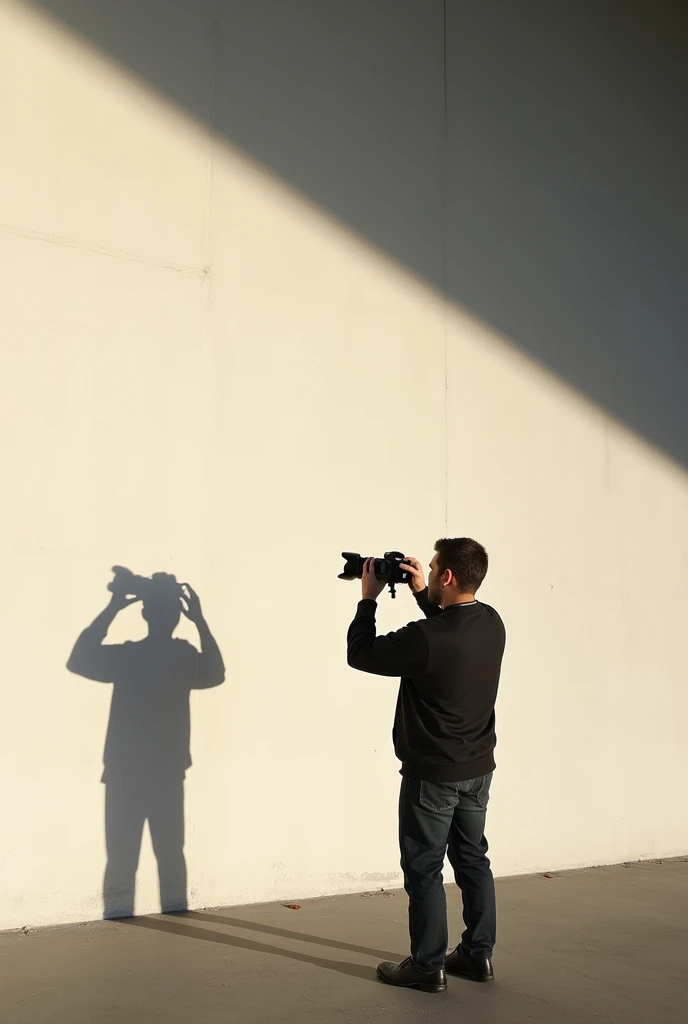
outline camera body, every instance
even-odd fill
[[[410,579],[410,574],[399,567],[405,559],[404,554],[398,551],[387,551],[383,557],[374,559],[374,572],[377,579],[383,581],[389,585],[392,598],[396,596],[395,587],[400,584],[407,584]],[[346,580],[361,579],[368,556],[363,556],[358,553],[342,552],[345,563],[343,572],[339,574],[338,578]]]

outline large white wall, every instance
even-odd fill
[[[481,154],[461,120],[462,82],[449,76],[445,119],[442,5],[406,1],[397,7],[407,44],[354,4],[352,37],[365,40],[354,80],[364,83],[367,140],[385,169],[371,194],[411,187],[414,243],[438,274],[422,274],[307,189],[220,130],[225,105],[241,110],[252,51],[233,23],[212,18],[213,4],[189,5],[160,37],[198,93],[186,108],[141,74],[34,5],[2,0],[0,50],[3,98],[0,203],[4,577],[1,770],[0,927],[99,918],[104,861],[102,756],[111,688],[70,675],[64,666],[76,636],[106,603],[110,566],[174,573],[196,587],[227,666],[225,685],[192,695],[192,756],[185,790],[190,903],[197,907],[370,889],[399,883],[395,817],[398,779],[390,735],[397,686],[347,669],[344,638],[358,589],[335,579],[343,547],[379,554],[391,545],[429,559],[436,536],[471,533],[486,543],[493,561],[483,597],[502,610],[510,634],[499,709],[500,750],[490,829],[496,871],[502,874],[683,853],[688,846],[683,729],[688,704],[683,641],[688,566],[686,468],[606,407],[528,354],[527,316],[515,338],[483,308],[457,301],[465,275],[455,245],[463,226],[460,166]],[[146,837],[138,878],[137,911],[158,909],[155,862]],[[409,597],[381,606],[381,628],[394,628],[415,614]],[[109,637],[116,641],[144,635],[137,606],[121,614]],[[449,21],[447,57],[461,65],[461,31]],[[337,104],[324,132],[329,155]]]

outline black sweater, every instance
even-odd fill
[[[397,705],[393,735],[396,754],[402,764],[401,775],[431,782],[456,782],[477,778],[494,770],[495,726],[495,704],[505,643],[505,630],[501,618],[493,608],[482,603],[449,606],[444,611],[429,602],[427,589],[414,596],[427,618],[384,636],[376,636],[376,601],[362,600],[348,632],[348,664],[359,670],[385,676],[402,676]]]

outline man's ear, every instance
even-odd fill
[[[451,585],[454,580],[452,571],[450,569],[446,569],[442,575],[442,585],[447,586]]]

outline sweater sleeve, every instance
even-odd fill
[[[94,624],[83,631],[76,642],[67,663],[67,669],[72,673],[97,682],[110,683],[119,682],[126,674],[128,645],[124,644],[103,644],[105,632]]]
[[[442,613],[442,609],[441,607],[430,602],[428,589],[427,586],[424,590],[418,593],[414,593],[414,597],[419,607],[423,612],[427,618],[432,618]]]
[[[427,669],[428,659],[427,641],[421,629],[414,623],[379,638],[376,632],[376,601],[364,600],[359,603],[356,615],[349,628],[347,659],[349,666],[361,671],[384,676],[408,676],[419,675]]]

